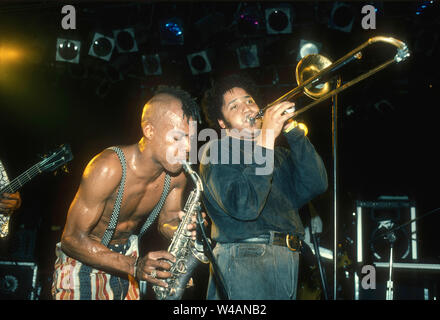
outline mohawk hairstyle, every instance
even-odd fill
[[[218,122],[218,120],[225,120],[222,111],[222,107],[224,100],[223,95],[235,87],[243,89],[252,96],[258,105],[259,97],[259,92],[254,82],[246,76],[242,75],[232,74],[224,77],[215,82],[212,88],[206,91],[202,101],[202,111],[209,126],[216,129],[220,129]]]
[[[195,98],[192,98],[189,93],[179,88],[163,85],[159,85],[155,91],[153,95],[162,94],[167,94],[172,96],[178,99],[182,102],[182,107],[183,113],[188,119],[192,118],[201,124],[201,119],[200,110],[199,106],[195,100]]]

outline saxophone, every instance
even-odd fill
[[[171,276],[164,281],[168,283],[168,288],[155,285],[153,287],[157,300],[180,300],[188,282],[194,270],[200,262],[205,263],[209,262],[203,251],[203,245],[191,239],[191,234],[186,227],[191,223],[192,217],[196,215],[201,209],[200,202],[200,198],[203,191],[203,186],[200,177],[192,169],[188,163],[184,161],[183,166],[184,170],[188,173],[196,186],[196,188],[191,191],[183,210],[185,214],[177,229],[174,234],[167,251],[175,256],[176,262],[172,264],[170,271]]]

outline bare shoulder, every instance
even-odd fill
[[[82,185],[86,187],[97,188],[105,190],[110,189],[114,189],[116,185],[118,185],[121,179],[122,175],[122,169],[121,164],[117,155],[114,151],[106,149],[92,158],[85,168],[82,179]]]

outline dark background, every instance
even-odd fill
[[[10,239],[3,243],[3,260],[34,261],[39,265],[42,289],[41,298],[46,300],[54,261],[54,247],[60,238],[67,211],[79,184],[82,172],[90,159],[105,148],[113,145],[136,143],[141,136],[140,121],[142,108],[158,84],[181,86],[199,100],[215,77],[240,70],[236,49],[242,46],[256,44],[258,48],[259,67],[241,70],[255,79],[261,91],[260,106],[270,102],[296,86],[295,71],[300,38],[322,43],[321,53],[334,61],[375,35],[386,35],[402,40],[408,45],[411,55],[408,60],[391,66],[339,95],[338,124],[339,231],[341,239],[352,232],[352,215],[356,200],[373,200],[382,195],[404,195],[416,202],[418,216],[438,207],[437,100],[439,60],[439,2],[425,1],[426,8],[421,8],[421,2],[348,2],[354,21],[349,33],[333,27],[339,19],[351,19],[342,13],[331,15],[335,2],[152,2],[72,2],[76,9],[76,30],[62,30],[61,24],[63,4],[46,1],[4,3],[0,4],[0,48],[13,47],[22,52],[22,58],[15,61],[0,60],[0,156],[11,180],[39,160],[38,158],[62,144],[70,144],[75,159],[68,164],[68,172],[44,173],[21,189],[23,205],[13,221]],[[323,158],[329,174],[330,189],[314,201],[324,222],[323,245],[330,249],[333,245],[333,173],[331,123],[331,105],[330,100],[301,115],[299,119],[308,126],[310,139]],[[120,53],[115,49],[110,60],[105,61],[87,54],[95,31],[111,35],[113,30],[134,27],[137,52]],[[438,261],[440,254],[437,243],[438,214],[433,214],[418,222],[420,261]],[[361,62],[355,62],[343,72],[343,81],[353,74],[360,74],[395,54],[396,49],[380,44],[375,48],[367,49]],[[280,5],[291,9],[292,32],[287,34],[268,34],[264,11]],[[57,37],[79,40],[82,44],[79,64],[55,61]],[[184,32],[182,44],[165,44],[159,26],[160,22],[171,17],[181,19]],[[192,74],[186,55],[206,49],[212,68],[210,72],[196,75]],[[141,55],[159,53],[162,75],[144,74]],[[375,31],[361,28],[361,7],[372,3],[377,10]],[[153,246],[161,243],[154,232],[143,240]],[[205,267],[202,273],[202,292],[206,274]]]

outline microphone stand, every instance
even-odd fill
[[[426,217],[427,216],[440,210],[440,208],[436,208],[418,217],[408,221],[396,227],[392,228],[384,233],[373,238],[370,242],[373,242],[377,240],[381,237],[387,237],[389,233],[393,233],[395,231],[399,230],[405,226],[421,219]]]
[[[392,275],[393,255],[393,247],[396,240],[396,236],[395,236],[394,232],[387,234],[386,239],[389,241],[390,245],[390,253],[389,272],[389,280],[387,281],[387,285],[386,300],[393,300],[393,288]]]
[[[384,233],[373,238],[370,242],[373,242],[383,237],[390,243],[390,251],[389,274],[389,280],[387,281],[387,285],[386,300],[393,300],[393,285],[392,278],[393,256],[393,252],[394,244],[397,238],[395,234],[395,231],[399,230],[405,226],[416,221],[421,219],[435,212],[440,210],[440,208],[436,208],[426,213],[421,216],[408,221],[396,227],[392,228]]]
[[[333,162],[333,188],[334,222],[334,243],[333,262],[334,272],[333,295],[333,299],[336,300],[337,298],[337,209],[337,190],[338,188],[337,171],[338,164],[337,159],[337,133],[338,111],[338,96],[334,95],[332,98],[333,105],[332,108],[332,140]],[[337,87],[340,87],[341,83],[341,79],[340,76],[337,80]]]
[[[219,295],[221,300],[229,300],[229,298],[225,286],[225,282],[222,274],[219,268],[216,260],[213,253],[210,243],[206,234],[203,222],[203,218],[199,210],[197,213],[197,224],[198,234],[202,237],[200,237],[204,248],[204,252],[206,256],[211,263],[214,279],[216,283]]]
[[[319,248],[319,240],[317,234],[316,236],[314,232],[311,232],[311,235],[314,247],[315,253],[315,255],[317,259],[318,267],[320,272],[321,282],[324,294],[324,299],[328,301],[328,294],[325,270],[322,266]],[[311,226],[309,230],[312,230]]]
[[[216,282],[220,297],[223,300],[229,300],[227,292],[224,284],[225,282],[222,275],[215,258],[207,236],[205,230],[203,222],[203,218],[201,214],[201,210],[196,210],[197,234],[199,235],[199,239],[196,239],[196,243],[197,242],[201,241],[204,249],[204,253],[208,259],[211,263],[213,271],[214,279]],[[203,192],[203,184],[199,176],[193,171],[189,163],[184,162],[184,168],[190,175],[195,184],[199,186]]]

